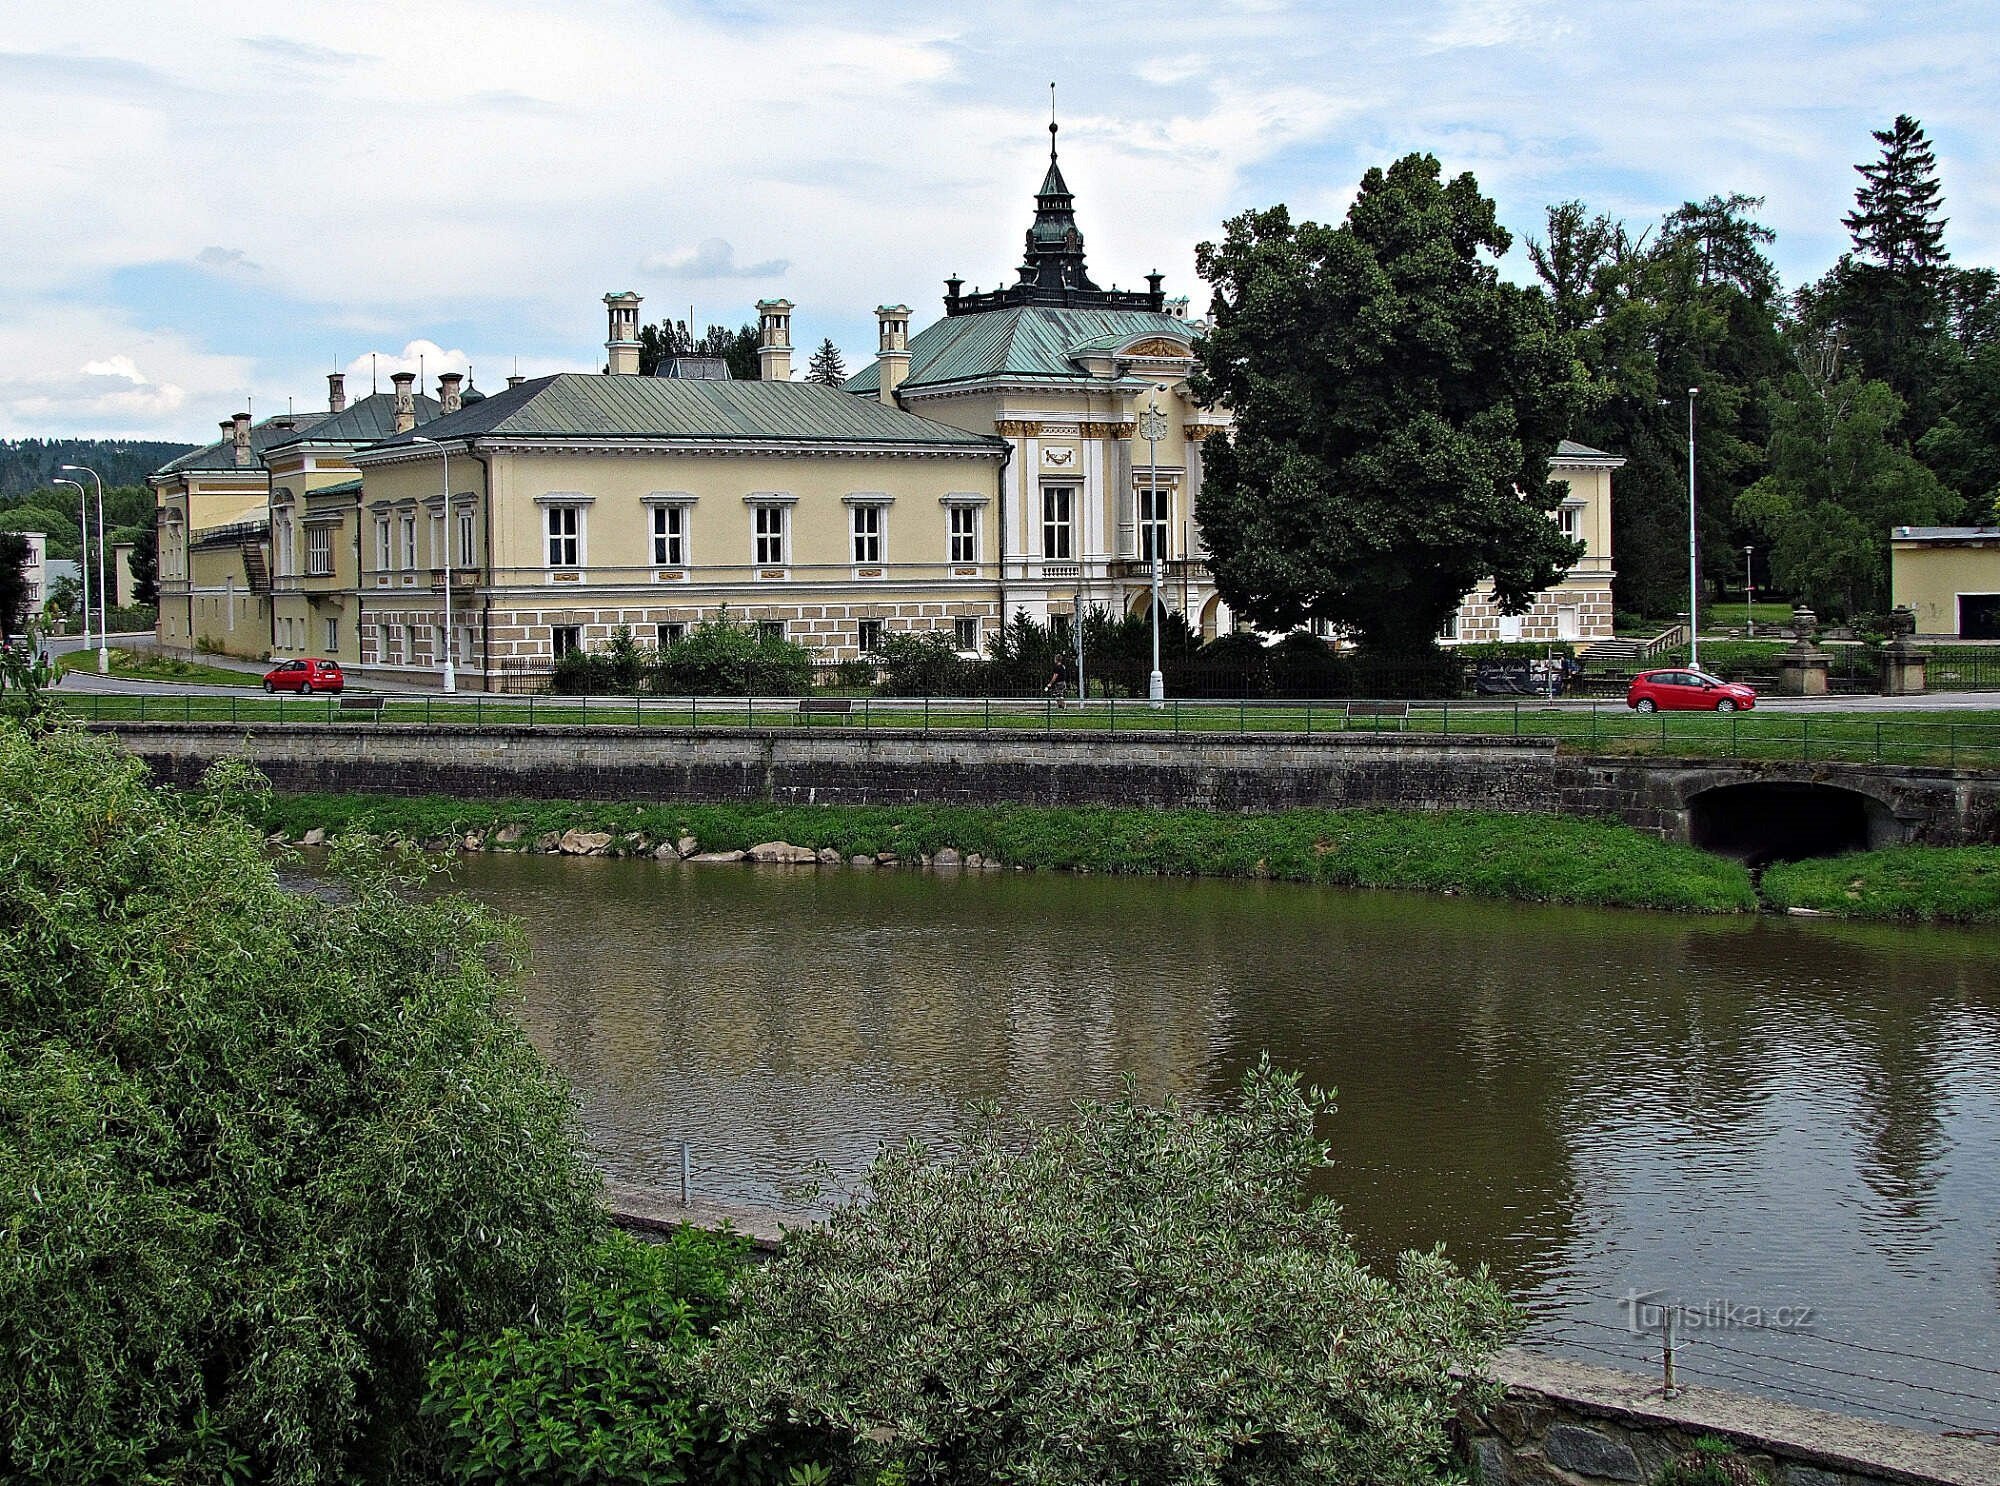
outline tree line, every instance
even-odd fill
[[[1284,206],[1235,217],[1197,259],[1216,291],[1211,329],[1198,346],[1197,395],[1231,404],[1236,430],[1210,447],[1200,521],[1225,598],[1265,629],[1330,621],[1382,651],[1425,650],[1462,597],[1484,579],[1512,610],[1557,579],[1582,552],[1547,521],[1564,493],[1546,479],[1547,459],[1565,436],[1624,457],[1612,504],[1617,606],[1624,622],[1673,617],[1687,608],[1688,401],[1693,388],[1702,585],[1710,593],[1743,581],[1745,548],[1755,549],[1757,583],[1846,619],[1887,608],[1890,527],[1994,520],[2000,482],[2000,307],[1994,270],[1952,263],[1935,154],[1918,120],[1899,115],[1861,165],[1846,253],[1816,281],[1787,291],[1771,259],[1761,197],[1718,194],[1637,226],[1571,201],[1552,206],[1527,248],[1536,284],[1508,285],[1496,268],[1514,241],[1469,173],[1445,182],[1436,159],[1418,154],[1368,173],[1344,224],[1293,223]]]

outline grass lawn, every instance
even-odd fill
[[[137,653],[114,648],[109,651],[110,675],[124,679],[168,681],[201,685],[240,686],[257,684],[258,678],[250,674],[159,655]],[[94,649],[71,652],[57,658],[61,670],[96,675],[96,655]]]
[[[2000,921],[2000,847],[1986,846],[1947,848],[1912,846],[1773,866],[1761,882],[1766,900],[1778,907],[1801,907],[1843,917],[1989,924]]]

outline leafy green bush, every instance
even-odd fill
[[[726,612],[697,624],[677,641],[661,650],[646,672],[646,689],[657,695],[799,695],[809,689],[812,677],[812,652],[803,646],[776,635],[765,635],[753,625],[734,620]]]
[[[508,1328],[497,1336],[467,1340],[443,1351],[431,1364],[424,1410],[439,1436],[439,1473],[448,1481],[464,1483],[589,1482],[597,1486],[668,1486],[689,1480],[699,1458],[716,1447],[679,1375],[681,1363],[731,1307],[731,1292],[745,1252],[742,1243],[684,1228],[666,1243],[650,1244],[614,1233],[598,1247],[593,1273],[574,1289],[559,1323]]]
[[[287,890],[237,810],[258,796],[253,771],[219,764],[204,794],[157,791],[113,742],[60,729],[38,740],[0,722],[0,859],[8,864],[0,915],[0,1421],[0,1479],[172,1483],[245,1477],[282,1484],[385,1479],[410,1452],[425,1363],[441,1334],[487,1334],[557,1305],[602,1225],[570,1098],[502,1007],[519,967],[518,940],[484,909],[453,895],[418,903],[369,863],[380,855],[363,839],[344,852],[350,896],[340,902]]]
[[[954,696],[966,694],[982,669],[977,661],[968,661],[959,651],[953,634],[940,630],[890,633],[883,638],[877,653],[883,674],[882,693],[891,696]]]
[[[745,1279],[742,1315],[723,1323],[696,1368],[733,1432],[747,1438],[791,1424],[818,1436],[824,1459],[853,1474],[893,1461],[915,1480],[949,1483],[1150,1483],[1430,1482],[1447,1476],[1450,1423],[1472,1377],[1517,1323],[1512,1307],[1484,1274],[1463,1276],[1438,1251],[1402,1255],[1393,1278],[1371,1274],[1353,1253],[1331,1201],[1305,1198],[1303,1182],[1328,1159],[1314,1126],[1332,1103],[1265,1065],[1245,1079],[1235,1108],[1217,1116],[1139,1104],[1131,1094],[1017,1139],[988,1124],[943,1158],[913,1143],[878,1157],[861,1196]]]
[[[1655,1477],[1653,1486],[1770,1486],[1770,1476],[1742,1456],[1727,1441],[1715,1436],[1704,1436],[1695,1441],[1693,1448],[1668,1460]]]

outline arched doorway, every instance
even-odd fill
[[[1723,785],[1701,791],[1688,798],[1689,841],[1697,847],[1757,864],[1835,855],[1900,843],[1904,830],[1886,804],[1860,791],[1815,782],[1772,780]]]

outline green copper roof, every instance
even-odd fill
[[[440,440],[480,436],[558,440],[627,439],[826,444],[886,444],[980,451],[1004,447],[1001,440],[971,433],[813,383],[687,380],[571,373],[535,379],[497,393],[426,426],[423,436]],[[375,447],[389,449],[408,444],[411,434],[394,436]]]
[[[291,442],[330,416],[324,411],[275,416],[253,425],[250,430],[252,461],[249,466],[239,466],[236,461],[233,440],[219,440],[169,462],[155,472],[156,476],[197,471],[255,470],[261,468],[256,457],[282,443]]]
[[[360,445],[377,442],[393,433],[395,412],[395,394],[378,392],[359,399],[337,414],[321,415],[321,420],[271,447],[276,448],[299,443],[323,444],[340,443]],[[420,393],[413,395],[418,425],[426,424],[439,416],[442,405],[435,399]]]
[[[911,340],[909,372],[901,386],[910,389],[1000,379],[1097,381],[1078,364],[1077,356],[1090,351],[1107,351],[1139,335],[1164,334],[1184,341],[1192,339],[1187,322],[1164,312],[1123,309],[1066,308],[1030,305],[978,314],[948,317],[931,325]],[[848,393],[875,395],[879,388],[879,363],[861,370],[843,386]]]

